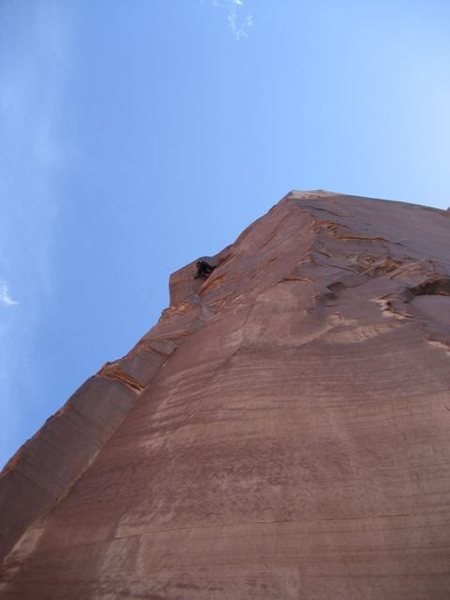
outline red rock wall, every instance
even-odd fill
[[[66,494],[41,501],[38,518],[21,525],[25,532],[4,561],[0,590],[2,598],[101,599],[132,598],[200,600],[280,599],[335,600],[445,600],[450,597],[450,475],[448,467],[450,456],[450,221],[448,211],[320,192],[290,194],[217,256],[218,267],[198,286],[193,263],[171,277],[173,303],[156,326],[126,358],[106,367],[98,376],[104,385],[122,386],[133,400],[73,479],[65,477]],[[6,498],[18,497],[18,513],[26,514],[26,502],[14,488],[2,492]],[[54,478],[62,477],[64,461],[50,469]]]

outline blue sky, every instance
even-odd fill
[[[156,321],[168,301],[168,274],[200,255],[213,254],[231,242],[251,222],[291,189],[321,189],[407,201],[445,208],[450,205],[450,4],[445,0],[313,0],[74,0],[2,0],[0,7],[0,369],[0,464],[5,461],[102,363],[122,356]]]

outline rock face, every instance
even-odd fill
[[[158,323],[124,359],[108,364],[85,384],[11,461],[0,478],[1,550],[4,556],[0,587],[1,599],[129,600],[449,600],[450,591],[450,217],[448,211],[322,192],[292,192],[215,257],[203,257],[171,275],[171,304]]]

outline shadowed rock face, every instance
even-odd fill
[[[83,386],[6,467],[0,478],[1,550],[5,556],[0,583],[1,599],[168,600],[448,600],[450,593],[450,217],[449,211],[321,192],[292,192],[216,257],[202,257],[171,276],[171,304],[158,323],[125,358],[107,365]]]

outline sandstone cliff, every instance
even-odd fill
[[[0,580],[0,598],[86,600],[146,599],[159,600],[447,600],[450,595],[450,212],[420,206],[319,192],[292,192],[243,232],[233,244],[214,257],[203,257],[171,275],[171,304],[158,323],[125,358],[109,364],[87,382],[73,396],[13,458],[0,475],[0,553],[4,558]]]

